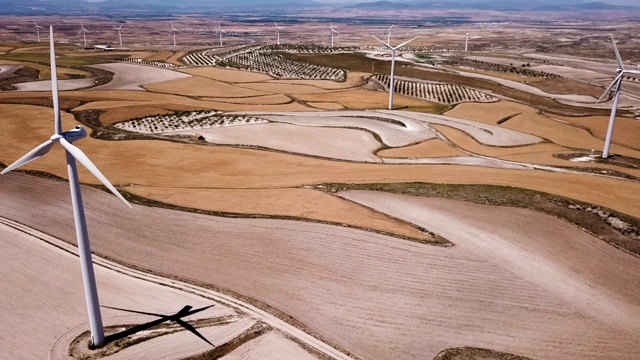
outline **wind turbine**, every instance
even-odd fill
[[[86,48],[87,44],[86,37],[86,33],[90,33],[89,32],[88,30],[84,28],[82,21],[81,24],[81,32],[83,33],[84,45]]]
[[[280,45],[280,39],[279,35],[280,33],[280,29],[284,28],[283,27],[279,27],[274,21],[275,28],[276,26],[276,31],[275,35],[277,36],[277,45]]]
[[[393,48],[389,43],[386,43],[378,38],[376,36],[372,35],[374,38],[386,46],[392,53],[392,59],[390,76],[389,97],[389,102],[388,109],[391,110],[393,109],[393,105],[394,83],[394,78],[395,58],[396,50],[404,46],[417,38],[415,37]]]
[[[390,44],[391,29],[396,25],[394,24],[392,24],[387,30],[387,44]]]
[[[170,35],[173,35],[173,45],[176,46],[176,34],[180,32],[179,30],[174,27],[172,21],[171,24],[171,28]]]
[[[4,174],[47,154],[56,142],[65,147],[70,188],[73,210],[82,275],[91,333],[92,345],[97,347],[104,344],[104,333],[94,272],[88,233],[76,164],[76,160],[78,161],[115,195],[127,205],[131,206],[83,152],[72,143],[87,136],[86,131],[80,126],[76,126],[71,130],[62,133],[54,46],[53,27],[50,26],[50,52],[52,95],[54,110],[54,135],[49,139],[4,169],[0,174]]]
[[[118,33],[119,34],[119,38],[120,48],[122,48],[122,43],[121,30],[123,26],[123,24],[121,24],[120,27],[114,27],[114,28]]]
[[[331,44],[331,48],[335,47],[334,46],[334,34],[338,34],[339,32],[334,29],[332,25],[332,23],[330,23],[330,28]]]
[[[624,66],[613,36],[611,38],[618,66],[617,71],[618,75],[617,76],[599,99],[597,102],[602,101],[605,96],[615,87],[615,92],[608,128],[603,151],[602,158],[608,158],[609,154],[609,150],[611,142],[614,126],[616,113],[619,100],[622,82],[625,74],[636,75],[640,75],[640,70],[628,70],[624,69]]]
[[[222,35],[223,33],[227,33],[225,31],[221,29],[221,25],[219,21],[218,26],[219,24],[218,31],[220,41],[220,45],[221,47],[223,46]]]
[[[33,19],[34,26],[35,32],[36,30],[38,42],[40,42],[39,28],[40,29],[44,29],[44,27],[37,25],[36,21],[34,20]]]
[[[465,38],[465,47],[464,51],[466,52],[468,51],[468,47],[469,33],[466,33]]]

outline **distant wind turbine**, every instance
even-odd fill
[[[276,26],[276,31],[275,35],[277,36],[277,45],[280,45],[280,29],[283,29],[283,27],[279,27],[274,21],[275,28]]]
[[[39,29],[43,29],[44,27],[37,25],[36,21],[34,20],[33,19],[34,26],[35,32],[36,30],[38,42],[42,41],[40,40]]]
[[[220,44],[221,48],[223,45],[222,34],[227,32],[225,32],[225,31],[221,29],[221,25],[219,21],[218,26],[219,24],[217,33],[219,34]]]
[[[393,47],[388,43],[386,43],[378,38],[376,36],[372,35],[374,38],[386,46],[392,53],[392,59],[390,76],[389,95],[389,102],[388,109],[391,110],[393,109],[393,105],[394,83],[394,75],[395,61],[396,51],[410,42],[416,39],[415,37],[403,43],[402,43],[395,47]]]
[[[466,52],[468,51],[468,47],[469,33],[466,33],[465,38],[465,47],[464,51]]]
[[[85,48],[87,45],[86,37],[86,33],[90,33],[89,32],[86,28],[84,28],[82,21],[81,24],[81,31],[83,34],[84,44]]]
[[[171,23],[171,28],[170,35],[173,35],[173,45],[176,46],[176,34],[180,32],[180,30],[179,30],[174,27],[172,21]]]
[[[617,71],[618,75],[616,77],[597,102],[602,101],[607,94],[615,87],[615,91],[613,103],[606,137],[603,151],[602,158],[608,158],[611,141],[615,122],[615,118],[620,95],[622,82],[625,74],[634,75],[640,75],[640,71],[636,70],[626,70],[624,66],[613,36],[611,38],[618,66]]]
[[[335,47],[334,46],[334,34],[338,34],[339,32],[334,29],[332,25],[332,23],[330,23],[330,28],[331,44],[331,48]]]
[[[392,24],[387,30],[387,44],[390,44],[391,29],[396,25],[394,24]]]
[[[76,126],[71,130],[62,132],[56,67],[53,32],[54,27],[50,26],[50,52],[52,96],[54,111],[54,135],[49,139],[4,169],[0,174],[4,174],[47,154],[56,143],[65,148],[72,203],[83,282],[88,313],[92,344],[97,347],[104,344],[104,333],[94,272],[90,245],[76,164],[76,160],[78,161],[115,195],[127,205],[131,206],[82,151],[72,143],[87,136],[87,132],[80,126]]]
[[[118,33],[119,37],[119,41],[120,47],[121,49],[123,45],[122,43],[121,30],[123,26],[123,24],[120,25],[120,26],[116,28],[115,26],[114,28]]]

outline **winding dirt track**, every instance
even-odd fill
[[[376,203],[374,194],[343,194],[412,220],[450,238],[457,246],[450,248],[434,247],[342,227],[280,220],[220,218],[138,206],[131,211],[121,208],[114,196],[85,187],[84,194],[94,251],[149,269],[220,286],[257,299],[280,309],[360,357],[375,359],[422,359],[432,357],[445,348],[459,346],[477,346],[544,359],[588,358],[593,359],[634,359],[640,350],[639,323],[640,261],[554,218],[526,210],[484,206],[441,200],[439,212],[389,195]],[[4,176],[0,182],[1,216],[17,220],[65,239],[74,239],[66,183],[13,174]]]

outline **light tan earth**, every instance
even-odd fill
[[[417,144],[404,147],[385,149],[376,153],[379,157],[386,158],[411,158],[428,157],[435,158],[440,157],[463,156],[467,154],[449,145],[441,139],[435,138]]]
[[[0,65],[0,79],[11,77],[15,71],[23,67],[23,65],[15,64],[12,64],[8,65]]]
[[[217,128],[177,131],[162,134],[187,134],[192,135],[197,132],[203,135],[206,141],[216,144],[241,145],[259,146],[271,149],[332,159],[340,159],[349,161],[378,162],[378,158],[373,154],[381,145],[371,134],[365,131],[353,129],[340,129],[325,127],[317,127],[303,126],[281,123],[266,123],[249,125],[227,126]]]
[[[265,81],[274,79],[272,77],[266,74],[245,71],[219,68],[215,67],[195,67],[193,68],[182,69],[181,71],[186,73],[216,80],[221,81],[235,83],[248,83]]]
[[[527,210],[486,206],[443,200],[429,208],[421,198],[414,203],[395,199],[396,195],[348,192],[344,195],[400,217],[408,217],[438,233],[449,235],[457,246],[447,248],[430,246],[343,227],[279,220],[219,218],[137,206],[132,210],[124,210],[114,197],[98,190],[84,188],[83,192],[95,251],[147,269],[213,284],[250,296],[280,309],[360,357],[380,359],[429,359],[445,348],[459,346],[481,346],[540,359],[575,358],[601,358],[634,359],[640,348],[638,336],[640,263],[634,258],[557,219]],[[66,190],[68,184],[20,175],[11,175],[0,183],[2,215],[48,231],[65,239],[72,238],[73,230]],[[32,208],[38,208],[41,216],[32,217]]]
[[[379,231],[427,241],[434,241],[433,237],[404,222],[343,200],[337,197],[318,190],[299,188],[277,189],[195,189],[128,186],[121,189],[146,198],[184,207],[220,212],[248,214],[261,214],[284,217],[301,218],[365,228],[369,228]]]
[[[136,90],[143,91],[142,86],[183,78],[190,77],[190,75],[167,69],[161,69],[147,66],[123,63],[110,63],[106,64],[93,65],[93,67],[113,72],[114,74],[112,82],[92,88],[92,90]]]
[[[233,104],[240,104],[271,105],[288,104],[294,102],[291,98],[285,95],[281,94],[272,94],[270,95],[264,95],[247,97],[235,98],[213,97],[203,97],[202,100],[218,102],[223,102]]]
[[[245,87],[249,85],[244,84],[241,86],[230,85],[222,82],[197,76],[191,76],[187,78],[178,78],[177,80],[167,81],[146,85],[145,88],[151,91],[155,92],[188,96],[223,97],[227,97],[231,98],[238,97],[249,97],[265,95],[277,92],[275,91],[256,91]]]
[[[341,110],[345,108],[341,105],[336,103],[326,102],[307,102],[307,105],[313,108],[315,108],[325,110]]]
[[[250,359],[273,360],[287,359],[306,360],[315,360],[316,358],[305,351],[296,344],[282,336],[276,332],[272,331],[240,346],[232,353],[221,358],[221,360],[245,360]]]

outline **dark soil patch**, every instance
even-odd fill
[[[39,75],[40,71],[36,69],[28,67],[22,67],[14,72],[10,77],[0,79],[0,91],[13,91],[17,89],[13,84],[27,82],[35,81],[39,80]]]
[[[591,158],[590,162],[598,163],[603,164],[609,164],[631,169],[640,169],[640,159],[626,156],[622,155],[611,155],[607,158],[602,158],[601,153],[586,152],[578,153],[563,153],[555,154],[552,156],[565,160],[569,160],[582,157],[590,156]]]
[[[568,222],[612,245],[635,256],[640,258],[640,219],[597,205],[585,203],[563,197],[541,192],[512,187],[489,185],[469,185],[447,184],[417,183],[393,183],[391,184],[324,184],[316,186],[317,189],[334,193],[339,191],[354,190],[366,190],[381,191],[427,197],[435,197],[466,201],[481,204],[526,208],[550,215]]]

